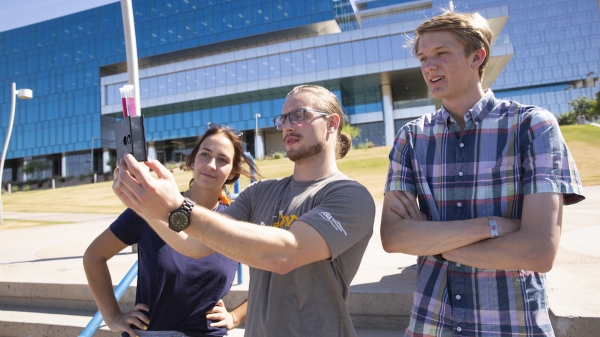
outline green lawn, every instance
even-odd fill
[[[123,211],[124,207],[112,191],[112,182],[100,182],[96,184],[88,184],[71,187],[58,188],[54,190],[41,190],[3,194],[4,211],[106,213],[118,214]],[[364,185],[373,196],[376,202],[381,202],[383,198],[383,188],[387,172],[389,147],[378,147],[367,149],[355,149],[349,152],[346,158],[338,160],[338,166],[342,172]],[[573,154],[584,185],[600,185],[600,128],[589,125],[574,125],[561,127],[564,136],[569,148]],[[258,160],[257,164],[264,178],[278,178],[293,174],[293,163],[285,158],[276,160]],[[174,176],[181,190],[186,190],[191,176],[191,172],[175,171]],[[241,181],[242,189],[250,182],[244,177]]]
[[[600,185],[600,128],[592,125],[570,125],[560,127],[568,147],[572,153],[578,169],[584,186]]]

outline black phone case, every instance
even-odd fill
[[[115,123],[115,136],[117,155],[117,159],[121,159],[128,153],[132,154],[137,161],[147,161],[147,150],[145,134],[144,121],[143,116],[134,116],[132,117],[127,117]]]

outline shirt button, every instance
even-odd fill
[[[462,203],[460,202],[458,202],[457,205],[458,207],[462,207]]]
[[[455,297],[458,301],[459,299],[460,301],[461,297],[460,295],[456,295]]]
[[[463,176],[463,172],[462,171],[457,174],[462,177]]]
[[[455,329],[459,332],[463,331],[462,330],[462,329],[460,326]]]
[[[475,122],[475,125],[478,126],[479,124],[479,122]]]
[[[459,146],[459,147],[463,148],[464,147],[464,143],[460,143]]]

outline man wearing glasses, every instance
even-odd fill
[[[251,266],[246,336],[266,337],[275,336],[356,336],[345,302],[349,286],[356,273],[372,233],[375,208],[372,198],[366,189],[340,172],[335,159],[344,157],[351,145],[351,138],[341,131],[345,121],[341,106],[335,95],[320,86],[305,85],[294,88],[288,95],[283,107],[284,113],[274,119],[276,129],[281,130],[288,158],[295,163],[293,175],[282,179],[260,181],[246,188],[229,208],[220,215],[192,204],[181,196],[170,172],[156,161],[149,161],[145,164],[157,173],[158,179],[151,177],[143,165],[128,155],[115,171],[114,190],[124,204],[143,216],[167,243],[183,254],[194,257],[201,257],[216,252]],[[187,220],[176,223],[168,223],[175,213]]]

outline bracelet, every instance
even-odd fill
[[[494,239],[498,237],[499,233],[498,234],[498,229],[497,224],[495,220],[490,217],[492,216],[487,216],[489,220],[490,233],[492,238]]]

